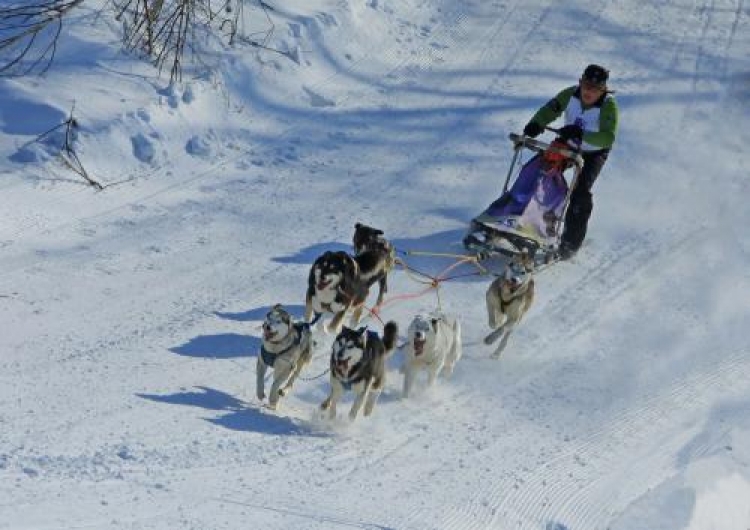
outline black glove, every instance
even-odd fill
[[[558,133],[559,137],[565,140],[572,140],[578,143],[581,143],[583,135],[583,130],[581,126],[574,124],[570,124],[572,125],[567,125],[559,129]]]
[[[544,127],[536,122],[531,121],[523,128],[523,135],[529,137],[534,138],[540,135],[544,131]]]

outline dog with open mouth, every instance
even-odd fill
[[[408,329],[408,337],[405,349],[403,397],[407,398],[411,393],[414,382],[418,374],[422,371],[426,371],[428,375],[427,386],[432,386],[440,374],[447,378],[452,374],[456,363],[462,355],[461,328],[459,321],[441,313],[436,313],[430,316],[420,315],[415,316]]]
[[[375,331],[368,331],[365,326],[355,330],[345,326],[336,337],[332,346],[330,362],[330,394],[321,405],[322,411],[327,411],[330,419],[335,419],[337,404],[345,391],[350,389],[356,394],[354,402],[349,412],[349,420],[355,420],[360,410],[364,404],[364,415],[368,416],[372,413],[378,398],[386,383],[386,359],[394,350],[397,338],[398,328],[396,322],[390,321],[385,325],[382,339]]]
[[[265,375],[268,368],[273,369],[273,382],[270,389],[269,402],[269,408],[276,409],[279,399],[291,390],[293,385],[303,368],[312,360],[313,342],[309,325],[302,322],[294,322],[293,317],[279,304],[275,304],[267,314],[262,326],[262,344],[256,367],[256,393],[259,400],[266,398],[264,385]]]
[[[501,340],[491,357],[498,358],[506,347],[510,335],[532,305],[534,297],[533,261],[525,252],[514,256],[507,264],[502,274],[492,282],[486,293],[486,303],[489,327],[493,330],[484,339],[485,344],[490,345],[499,339]]]

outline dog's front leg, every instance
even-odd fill
[[[435,383],[438,375],[442,369],[444,365],[445,359],[444,358],[440,359],[436,359],[433,363],[429,368],[428,377],[428,387],[432,387]]]
[[[377,299],[376,306],[378,310],[383,302],[384,296],[387,291],[387,276],[383,276],[379,281],[379,291]]]
[[[343,393],[343,387],[339,381],[332,375],[330,379],[330,383],[331,389],[329,395],[321,405],[321,410],[325,411],[329,410],[329,419],[334,419],[336,416],[336,406],[338,401]]]
[[[296,380],[299,376],[302,370],[307,363],[304,358],[301,357],[295,365],[292,373],[284,387],[280,391],[280,395],[284,395],[292,389],[294,384]]]
[[[351,322],[351,327],[354,328],[359,324],[363,312],[364,306],[364,304],[360,304],[362,305],[357,306],[352,313]]]
[[[405,368],[403,390],[403,397],[407,398],[410,396],[416,371],[416,367],[407,359],[404,366]]]
[[[505,331],[505,326],[503,325],[495,329],[489,334],[484,338],[484,342],[486,345],[490,345],[496,341]]]
[[[513,325],[509,325],[504,327],[506,330],[499,344],[496,349],[492,354],[492,358],[496,359],[499,358],[506,346],[510,335],[513,330],[514,326]]]
[[[368,416],[371,414],[382,391],[382,387],[376,389],[374,387],[370,389],[366,402],[364,411],[364,415]]]
[[[264,381],[266,369],[266,366],[262,359],[261,355],[259,352],[256,367],[256,394],[258,399],[262,401],[265,397],[264,388]]]
[[[455,367],[455,365],[462,356],[461,330],[460,323],[457,321],[453,324],[452,329],[453,335],[450,348],[448,352],[442,374],[446,378],[451,376]]]
[[[349,413],[349,419],[354,422],[367,396],[370,389],[371,383],[371,379],[366,379],[358,384],[356,389],[357,395]]]
[[[326,328],[327,333],[331,333],[338,334],[341,330],[343,319],[347,310],[343,310],[342,312],[336,313],[334,317],[328,324]]]
[[[270,390],[269,403],[270,408],[275,409],[279,399],[283,394],[281,389],[283,384],[286,382],[294,366],[286,360],[279,357],[274,364],[274,380]]]
[[[486,306],[488,318],[488,326],[493,330],[499,327],[501,325],[498,321],[498,315],[502,315],[499,309],[495,292],[493,288],[494,284],[486,291]]]

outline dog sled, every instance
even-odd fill
[[[550,263],[556,260],[566,211],[570,195],[583,165],[583,158],[566,142],[558,140],[549,143],[512,133],[508,136],[514,145],[514,153],[501,195],[480,214],[471,221],[469,230],[463,241],[465,247],[481,259],[499,255],[510,257],[523,253],[528,254],[537,264]],[[525,149],[534,153],[532,157],[516,171],[517,166]],[[570,183],[566,179],[566,171],[569,175]]]

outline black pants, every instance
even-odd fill
[[[593,209],[593,202],[591,190],[609,154],[609,149],[583,153],[584,164],[571,195],[565,218],[564,228],[561,240],[561,245],[565,246],[570,250],[575,251],[579,249],[585,238],[588,222]]]

